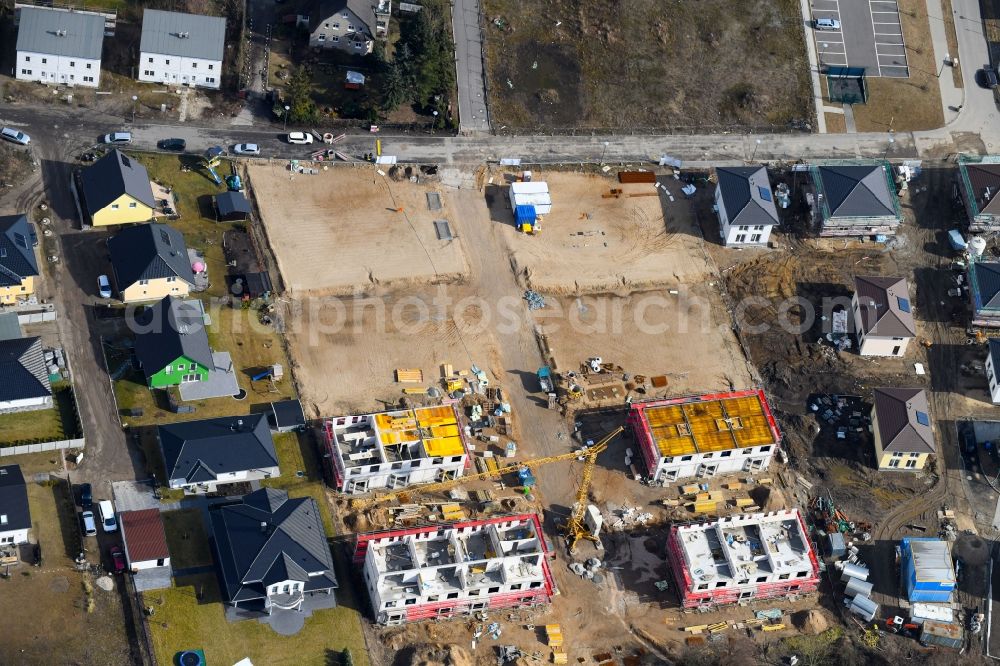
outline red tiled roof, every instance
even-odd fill
[[[165,533],[159,510],[155,509],[121,512],[119,516],[121,523],[126,549],[130,563],[160,559],[169,557]]]

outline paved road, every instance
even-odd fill
[[[456,50],[456,66],[460,124],[460,131],[464,133],[485,132],[490,129],[486,99],[485,75],[483,63],[481,34],[479,21],[480,11],[479,0],[454,0],[453,9],[453,27]]]

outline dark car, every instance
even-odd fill
[[[977,446],[974,429],[970,425],[966,425],[966,427],[960,429],[960,437],[964,451],[967,455],[974,455],[976,452]]]
[[[981,69],[976,72],[975,78],[978,85],[983,88],[993,89],[998,87],[998,78],[997,73],[990,65],[986,65]]]
[[[92,486],[88,483],[84,483],[79,486],[79,503],[82,509],[91,509],[93,505]]]
[[[163,150],[180,151],[184,151],[186,147],[186,143],[185,140],[178,138],[170,138],[161,140],[157,143],[157,147]]]
[[[108,550],[112,565],[112,569],[113,573],[122,573],[125,569],[125,560],[123,551],[118,545],[111,545]]]

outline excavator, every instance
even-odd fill
[[[498,467],[496,469],[443,481],[416,485],[403,489],[366,498],[352,499],[351,508],[365,510],[395,500],[409,501],[414,494],[446,491],[472,481],[501,477],[507,474],[514,474],[525,468],[532,470],[547,464],[581,459],[584,463],[583,472],[578,486],[574,505],[570,515],[561,528],[566,540],[568,550],[571,554],[575,552],[578,542],[583,539],[599,543],[598,537],[594,536],[586,526],[584,520],[589,492],[596,463],[597,456],[605,450],[611,441],[625,430],[624,426],[618,426],[599,441],[578,451],[552,456],[533,459]]]

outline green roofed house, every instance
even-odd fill
[[[193,304],[168,296],[136,316],[136,330],[135,352],[150,387],[160,388],[207,380],[210,369],[214,368],[213,356],[205,329],[203,312]]]
[[[902,219],[901,209],[892,177],[891,166],[885,161],[873,160],[835,161],[811,166],[809,170],[814,186],[814,216],[818,223],[820,236],[849,236],[894,235]]]

